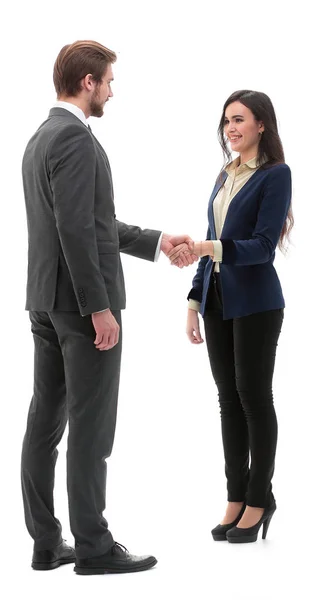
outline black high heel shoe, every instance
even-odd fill
[[[257,540],[259,529],[263,524],[262,539],[266,539],[267,532],[273,515],[276,509],[276,503],[274,499],[272,503],[268,508],[265,508],[262,516],[258,522],[253,526],[249,528],[242,528],[234,527],[226,532],[226,537],[228,542],[233,543],[243,543],[254,542]]]
[[[246,508],[245,501],[236,519],[232,522],[228,524],[222,525],[220,524],[215,527],[211,532],[214,540],[217,541],[226,541],[227,539],[226,535],[227,531],[234,527],[240,520]]]

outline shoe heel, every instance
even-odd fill
[[[273,513],[263,522],[263,526],[262,539],[266,539],[267,533],[272,517],[274,513]]]
[[[32,562],[31,567],[35,570],[50,570],[55,569],[61,566],[61,564],[60,560],[49,563],[44,563]]]

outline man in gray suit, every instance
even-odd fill
[[[111,84],[113,79],[112,64],[117,59],[114,53],[96,42],[81,41],[64,47],[58,55],[54,68],[54,80],[58,101],[46,120],[28,142],[22,165],[29,240],[27,295],[26,308],[29,312],[35,345],[34,388],[22,450],[22,487],[26,524],[34,543],[32,567],[36,569],[52,569],[66,563],[75,562],[75,573],[88,574],[138,571],[151,568],[158,561],[152,556],[135,557],[113,539],[104,516],[106,483],[106,459],[111,453],[115,429],[121,354],[121,310],[125,308],[125,291],[120,252],[151,261],[156,259],[160,250],[167,254],[180,243],[191,240],[186,235],[173,238],[158,231],[127,225],[116,220],[111,171],[106,154],[86,123],[89,116],[101,117],[106,102],[112,97]],[[61,524],[54,514],[53,493],[57,449],[68,420],[69,424],[67,459],[67,482],[71,531],[75,539],[75,550],[66,545],[62,538]],[[191,264],[196,258],[185,252],[180,255],[180,266]]]

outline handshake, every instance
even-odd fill
[[[172,265],[176,265],[180,268],[191,265],[195,262],[202,256],[209,255],[213,256],[213,245],[211,241],[194,242],[189,236],[185,235],[175,236],[171,236],[167,234],[162,234],[161,251],[163,251],[169,259]]]

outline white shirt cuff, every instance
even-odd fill
[[[160,255],[163,232],[162,232],[159,239],[155,254],[154,261],[154,262],[158,261]]]
[[[222,262],[223,252],[223,248],[222,243],[220,240],[214,241],[213,239],[212,244],[213,242],[214,252],[213,261],[216,262]]]
[[[188,308],[191,309],[195,310],[195,311],[199,312],[200,307],[201,303],[193,299],[189,299],[188,302]]]

